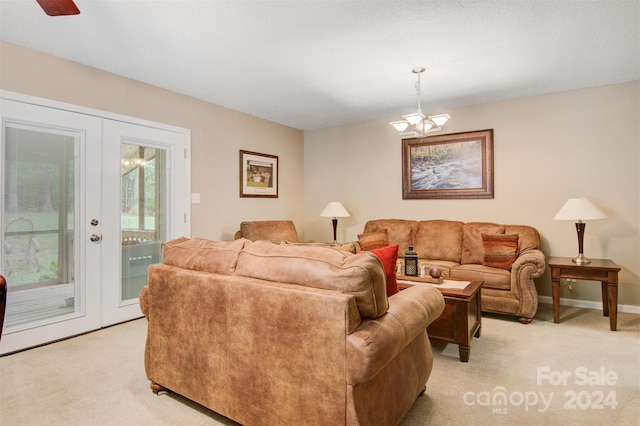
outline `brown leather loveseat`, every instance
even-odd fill
[[[384,268],[373,253],[353,254],[327,247],[284,245],[243,239],[227,242],[183,238],[164,244],[162,264],[150,266],[148,286],[140,294],[141,308],[149,322],[145,356],[145,369],[155,391],[170,390],[242,424],[393,425],[400,421],[423,390],[432,370],[433,355],[425,328],[443,312],[444,304],[441,292],[429,286],[417,286],[387,297]]]

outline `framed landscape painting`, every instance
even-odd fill
[[[278,198],[278,156],[248,151],[240,150],[240,197],[253,197]]]
[[[477,199],[494,197],[493,156],[493,129],[410,139],[403,139],[402,144],[402,173],[403,199]]]

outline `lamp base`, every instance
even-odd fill
[[[581,253],[578,256],[572,259],[572,262],[577,264],[579,265],[590,264],[591,262],[591,260],[587,258]]]
[[[335,244],[337,244],[337,227],[338,219],[334,217],[332,220],[333,232],[334,245]]]

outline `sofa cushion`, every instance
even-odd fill
[[[240,239],[229,242],[223,242],[197,238],[194,239],[182,238],[166,242],[162,247],[163,263],[165,264],[187,269],[227,275],[233,275],[235,270],[238,255],[245,246],[251,243],[248,239]]]
[[[484,260],[484,252],[482,238],[482,234],[505,234],[505,226],[493,223],[479,222],[470,222],[463,225],[463,242],[461,264],[482,264]]]
[[[336,243],[307,242],[297,243],[287,241],[283,241],[279,243],[282,245],[309,246],[322,247],[329,247],[336,248],[343,251],[354,254],[361,250],[360,246],[358,242]]]
[[[372,232],[366,232],[358,235],[358,240],[361,250],[369,251],[380,248],[388,246],[388,235],[386,229],[383,229]]]
[[[432,268],[436,268],[440,269],[444,278],[450,277],[450,270],[452,267],[456,267],[460,265],[459,263],[449,261],[433,259],[419,259],[419,267],[425,266],[427,275]]]
[[[455,278],[473,281],[479,280],[484,281],[483,288],[489,288],[501,290],[511,290],[511,273],[507,270],[472,264],[464,264],[450,269],[450,277]]]
[[[519,254],[523,253],[530,250],[539,248],[540,244],[540,240],[538,230],[530,226],[522,225],[506,225],[505,234],[519,234],[518,249]]]
[[[399,244],[399,256],[402,256],[408,249],[409,245],[414,245],[414,240],[417,228],[418,222],[414,220],[394,219],[378,219],[369,221],[365,224],[364,231],[365,233],[377,231],[383,229],[387,229],[388,240],[388,244]]]
[[[386,286],[387,296],[391,296],[399,291],[396,275],[396,263],[398,256],[398,244],[392,245],[370,251],[378,257],[384,268],[386,279]]]
[[[365,319],[377,318],[388,310],[385,281],[385,273],[380,261],[373,253],[364,251],[354,255],[332,247],[322,247],[310,245],[279,245],[264,241],[257,241],[246,246],[239,255],[236,270],[236,275],[244,276],[269,281],[295,284],[310,287],[335,290],[355,296],[360,315]]]
[[[503,234],[482,234],[484,255],[483,265],[495,268],[510,270],[518,255],[518,242],[519,238],[518,234],[513,235]]]
[[[463,222],[442,220],[428,220],[418,222],[414,248],[420,258],[426,259],[443,260],[460,263],[461,259],[463,238]]]

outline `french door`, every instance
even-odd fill
[[[141,316],[137,296],[146,283],[146,269],[149,264],[160,262],[160,245],[175,236],[188,235],[188,206],[185,202],[188,191],[186,156],[188,133],[118,120],[75,111],[3,99],[1,104],[2,132],[0,171],[2,244],[0,270],[8,282],[7,308],[0,353],[6,353],[70,336]]]
[[[137,126],[122,122],[105,120],[103,129],[102,162],[102,260],[104,284],[101,288],[101,299],[102,325],[108,325],[124,321],[141,315],[138,300],[138,295],[147,282],[147,269],[150,264],[161,263],[161,245],[172,238],[185,235],[186,210],[185,184],[184,134],[145,126]]]

